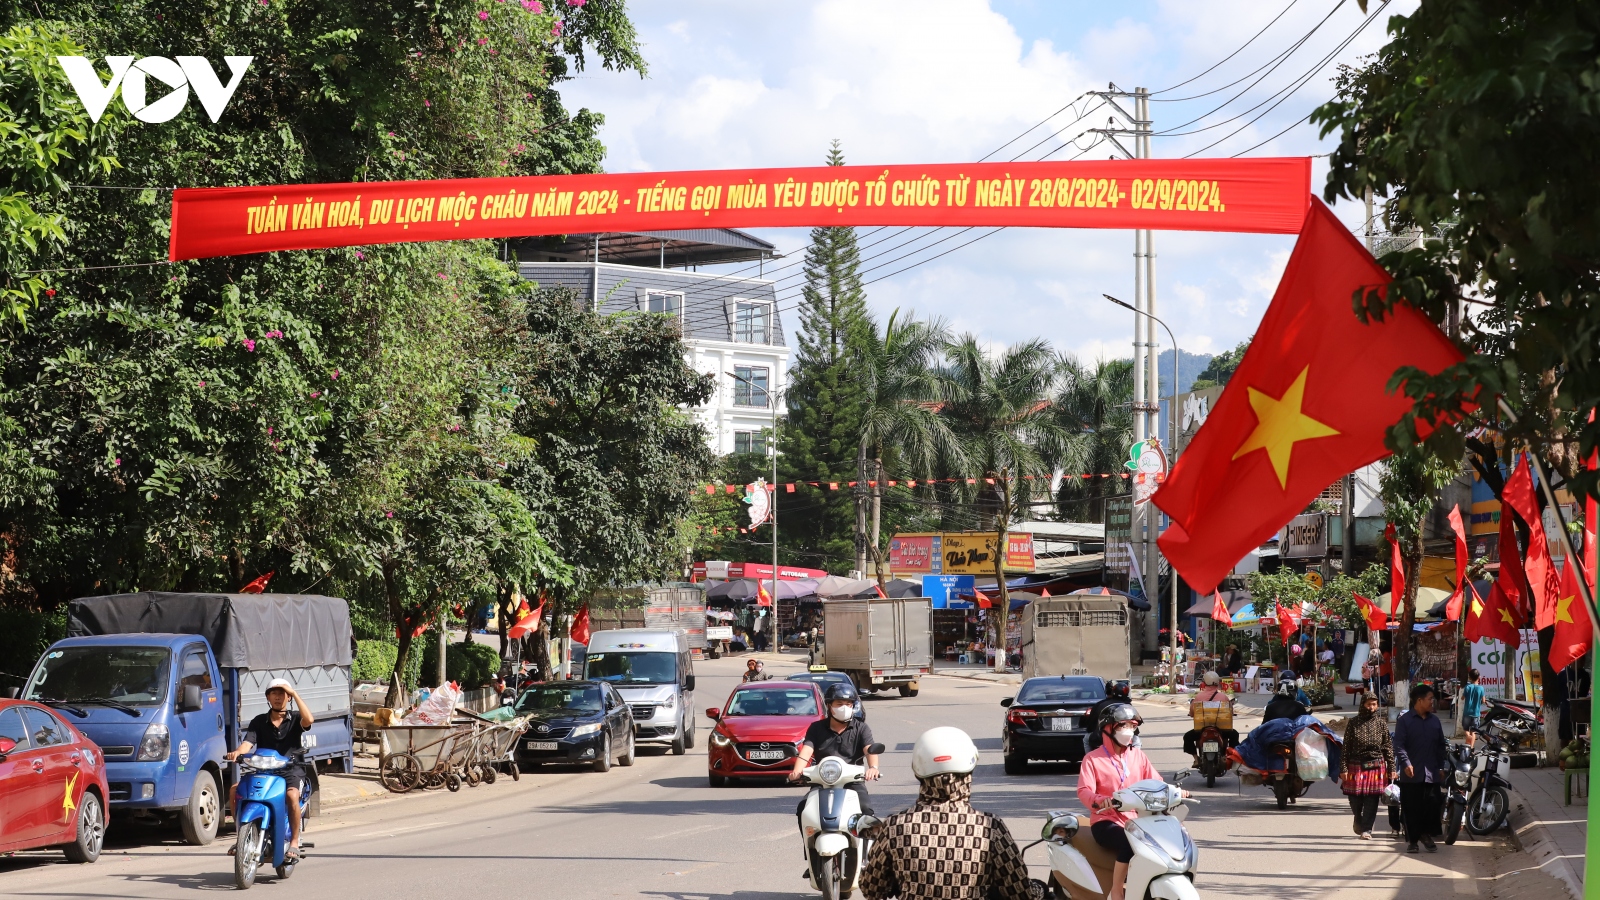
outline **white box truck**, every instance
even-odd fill
[[[921,678],[932,672],[933,654],[932,604],[928,598],[829,599],[823,602],[823,652],[820,659],[830,670],[848,673],[860,690],[873,692],[895,688],[904,696],[917,696]]]

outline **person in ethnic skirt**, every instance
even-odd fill
[[[1354,816],[1353,831],[1362,840],[1369,840],[1385,788],[1396,775],[1394,748],[1386,717],[1381,714],[1378,695],[1367,691],[1361,697],[1357,713],[1346,726],[1341,754],[1343,792],[1347,795]]]

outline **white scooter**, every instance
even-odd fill
[[[857,793],[846,786],[864,780],[866,767],[848,764],[840,757],[830,756],[802,770],[802,779],[813,786],[806,798],[800,818],[810,883],[827,900],[846,900],[855,891],[871,845],[870,832],[882,821],[873,816],[861,813]],[[883,744],[873,744],[865,751],[870,754],[883,753]]]
[[[1183,798],[1181,789],[1157,779],[1147,779],[1120,789],[1110,798],[1114,808],[1138,812],[1138,817],[1129,820],[1124,829],[1134,853],[1126,879],[1126,897],[1130,900],[1161,898],[1168,900],[1200,900],[1194,881],[1199,852],[1182,823],[1189,805],[1199,801]],[[1103,900],[1109,894],[1114,856],[1095,842],[1088,826],[1088,820],[1068,811],[1052,811],[1040,837],[1048,846],[1052,879],[1051,892],[1054,897],[1075,900]]]

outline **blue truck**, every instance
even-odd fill
[[[353,758],[350,670],[353,644],[347,601],[334,597],[282,594],[204,594],[145,592],[76,599],[69,605],[67,638],[52,645],[35,665],[22,696],[60,709],[105,755],[112,813],[145,819],[178,820],[187,843],[204,846],[214,839],[226,813],[230,786],[238,779],[237,766],[224,760],[254,716],[268,709],[264,687],[276,677],[289,680],[316,718],[305,755],[324,769],[352,770]]]

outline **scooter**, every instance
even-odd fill
[[[1471,776],[1473,765],[1473,749],[1465,744],[1451,744],[1448,749],[1442,773],[1446,790],[1445,839],[1446,845],[1453,845],[1459,837],[1469,802]]]
[[[1465,824],[1468,831],[1475,836],[1489,835],[1503,827],[1508,819],[1510,782],[1500,772],[1502,768],[1510,770],[1510,757],[1505,744],[1497,735],[1498,728],[1490,727],[1479,733],[1480,743],[1473,748],[1470,773],[1465,787],[1468,794],[1465,810]]]
[[[1268,747],[1271,754],[1285,760],[1285,769],[1280,772],[1273,772],[1262,776],[1269,781],[1279,809],[1284,809],[1309,791],[1310,785],[1299,775],[1294,745],[1290,743],[1274,743]]]
[[[813,786],[805,800],[800,819],[808,868],[806,874],[813,888],[819,891],[825,900],[846,900],[855,891],[870,848],[872,831],[882,822],[877,817],[861,813],[857,794],[846,786],[864,780],[866,768],[849,764],[839,757],[830,756],[802,770],[802,779]],[[879,755],[886,748],[881,744],[871,744],[865,752]]]
[[[1181,789],[1157,779],[1147,779],[1115,791],[1110,802],[1115,809],[1139,813],[1123,827],[1134,852],[1125,883],[1126,897],[1172,900],[1200,900],[1194,882],[1199,852],[1182,823],[1188,806],[1199,801],[1183,798]],[[1115,857],[1093,839],[1086,819],[1068,811],[1051,811],[1040,836],[1048,845],[1051,874],[1050,892],[1058,900],[1103,900],[1109,894]]]
[[[269,860],[280,880],[290,878],[298,861],[284,858],[290,837],[285,779],[280,772],[291,764],[290,758],[271,750],[258,749],[251,755],[240,759],[241,775],[237,791],[238,808],[236,812],[237,827],[234,859],[236,887],[241,890],[249,889],[255,881],[260,865]],[[306,821],[306,811],[315,790],[314,782],[309,782],[302,792],[298,802],[303,834]],[[313,846],[302,840],[302,850]]]
[[[1227,774],[1232,765],[1226,754],[1225,737],[1215,725],[1209,725],[1203,729],[1198,740],[1199,750],[1196,768],[1199,774],[1205,777],[1207,787],[1214,787],[1217,778]]]

